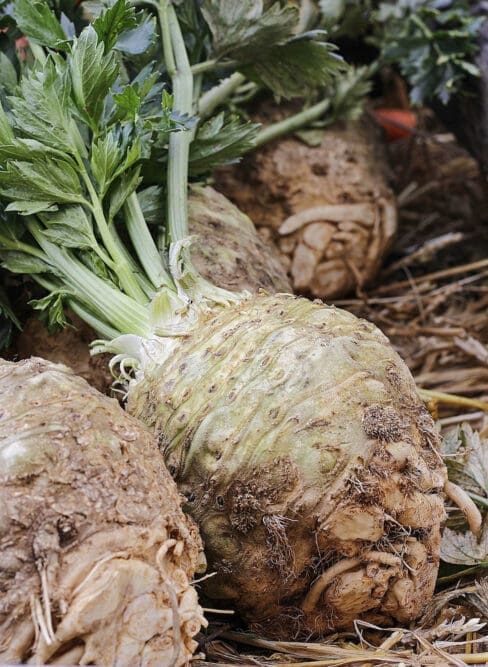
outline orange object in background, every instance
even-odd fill
[[[411,136],[412,132],[416,125],[416,114],[411,111],[403,109],[385,108],[378,108],[373,112],[376,119],[386,132],[388,140],[392,142],[401,139]]]

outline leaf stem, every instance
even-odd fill
[[[181,114],[190,115],[192,111],[193,91],[193,78],[182,33],[174,10],[167,0],[161,0],[159,14],[161,22],[161,28],[166,65],[171,76],[173,89],[173,109]],[[174,243],[188,236],[188,211],[187,198],[188,176],[189,147],[192,137],[192,133],[188,131],[181,131],[170,134],[169,142],[167,176],[168,206],[168,228],[170,241]]]
[[[202,62],[191,66],[191,70],[192,74],[198,74],[203,73],[219,68],[233,68],[243,64],[236,60],[221,61],[218,59],[211,59]]]
[[[253,150],[257,147],[261,146],[284,135],[297,130],[316,120],[330,108],[331,104],[331,99],[324,99],[316,104],[281,121],[274,123],[263,129],[258,133],[253,147],[247,150]]]
[[[234,72],[231,76],[224,79],[205,93],[201,95],[198,105],[198,114],[202,119],[211,115],[215,109],[227,99],[237,88],[244,83],[246,79],[244,75],[238,72]]]
[[[127,260],[121,254],[116,242],[113,238],[106,220],[101,203],[81,158],[77,154],[76,158],[83,180],[88,191],[91,201],[90,209],[91,209],[103,242],[115,265],[120,282],[127,295],[132,297],[142,304],[147,303],[147,297],[135,278]]]
[[[437,583],[440,584],[448,583],[452,581],[457,581],[461,578],[468,575],[476,573],[488,567],[488,561],[482,561],[474,566],[457,572],[452,574],[441,577],[437,579]]]
[[[127,230],[138,257],[147,275],[151,281],[155,289],[165,286],[173,290],[173,282],[168,272],[163,257],[158,250],[149,231],[142,212],[136,193],[132,193],[127,200],[124,206],[125,217]]]

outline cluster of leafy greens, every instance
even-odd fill
[[[108,339],[127,332],[147,337],[176,289],[169,269],[170,243],[182,241],[188,234],[186,203],[187,179],[234,160],[253,146],[259,127],[222,111],[215,116],[198,112],[201,91],[220,90],[222,76],[250,77],[280,96],[292,97],[319,90],[345,67],[321,32],[295,34],[299,14],[291,3],[262,4],[254,1],[216,0],[145,3],[150,9],[138,11],[128,0],[87,3],[92,22],[82,27],[45,1],[15,0],[9,11],[18,31],[29,39],[29,60],[13,63],[2,91],[0,114],[0,198],[3,211],[0,232],[0,252],[4,268],[14,273],[30,274],[48,293],[34,303],[52,329],[66,324],[64,312],[67,305]],[[149,209],[157,224],[150,228],[143,214]]]
[[[393,2],[382,2],[373,16],[377,36],[376,40],[382,51],[381,57],[383,61],[397,65],[411,87],[411,99],[414,104],[429,102],[437,98],[444,104],[448,102],[451,95],[462,92],[479,73],[476,63],[476,56],[479,50],[478,31],[486,17],[475,17],[470,13],[468,0],[400,0]]]

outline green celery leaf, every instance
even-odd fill
[[[463,533],[454,531],[448,528],[444,529],[441,545],[441,557],[443,561],[453,564],[467,566],[486,565],[488,568],[488,522],[486,518],[485,520],[480,540],[470,531]]]
[[[94,129],[98,128],[105,106],[105,99],[118,74],[118,66],[113,50],[105,56],[104,44],[100,41],[94,28],[90,25],[82,31],[79,37],[74,43],[69,62],[74,98],[78,109],[82,117],[86,119]]]
[[[258,59],[250,66],[244,68],[244,73],[271,89],[278,96],[288,99],[309,94],[312,90],[323,86],[331,82],[332,77],[345,69],[345,64],[340,56],[334,53],[336,47],[332,44],[308,40],[297,40],[282,46],[277,46],[265,52],[262,58]]]
[[[250,122],[242,123],[238,116],[232,115],[226,119],[223,111],[199,127],[195,138],[190,147],[189,168],[191,175],[198,175],[212,170],[218,166],[234,162],[240,158],[245,152],[253,147],[255,138],[261,126]]]
[[[100,14],[95,20],[92,25],[96,32],[100,41],[104,42],[106,54],[114,46],[121,33],[136,27],[137,23],[135,15],[135,11],[128,0],[116,0],[113,4]]]
[[[54,204],[48,202],[36,201],[32,200],[26,201],[21,201],[17,200],[12,202],[6,207],[6,211],[18,212],[22,215],[31,215],[36,214],[40,212],[47,211],[55,211],[58,207]]]
[[[17,84],[17,75],[15,67],[9,58],[2,52],[0,52],[0,88],[4,88],[7,93],[12,93]]]
[[[40,318],[46,325],[50,333],[54,333],[71,325],[65,316],[64,307],[64,300],[68,297],[72,296],[67,290],[56,290],[41,299],[35,300],[31,300],[29,303],[34,309],[40,311]]]
[[[218,57],[227,56],[245,62],[260,60],[264,51],[287,40],[291,36],[298,21],[298,9],[289,3],[282,7],[277,1],[266,9],[262,0],[204,0],[201,10],[212,34],[213,52]]]
[[[9,346],[12,340],[13,328],[15,327],[19,330],[21,330],[21,326],[11,307],[8,297],[4,289],[0,286],[0,350]]]
[[[103,198],[119,166],[123,156],[118,144],[117,138],[113,132],[108,132],[106,136],[93,143],[91,157],[91,168],[99,187],[99,192]]]
[[[113,98],[118,108],[121,119],[129,119],[134,120],[139,113],[142,100],[141,96],[138,90],[138,85],[133,83],[125,86],[121,93],[114,93]]]
[[[19,251],[6,251],[4,250],[0,252],[0,256],[3,261],[1,265],[4,268],[13,273],[26,274],[34,274],[50,272],[52,271],[52,267],[50,265],[38,258]]]
[[[108,214],[109,220],[113,220],[115,216],[122,207],[130,194],[135,191],[140,182],[140,169],[138,168],[126,172],[115,182],[110,191],[110,197],[109,212]]]
[[[121,34],[114,46],[115,49],[124,53],[124,54],[137,56],[145,53],[151,49],[155,42],[157,37],[156,23],[156,19],[146,13],[143,13],[138,25],[134,29],[128,30]]]
[[[15,0],[14,5],[14,14],[18,27],[29,39],[32,39],[42,45],[52,48],[64,50],[68,50],[68,39],[59,21],[49,7],[48,3],[43,0]]]
[[[5,171],[0,171],[0,193],[6,198],[15,201],[28,201],[32,200],[40,202],[63,203],[79,203],[83,201],[82,188],[76,172],[68,162],[55,158],[45,159],[35,158],[31,162],[17,161],[12,160],[8,162]]]
[[[165,209],[163,192],[161,187],[154,185],[137,192],[137,196],[145,219],[148,224],[155,225],[162,225],[165,217]]]
[[[7,144],[11,144],[15,143],[15,136],[10,123],[9,118],[3,108],[0,102],[0,152],[2,147]],[[0,154],[0,160],[1,158],[1,152]]]
[[[57,245],[72,248],[93,248],[96,244],[96,240],[94,236],[91,222],[84,210],[81,206],[68,206],[53,214],[45,215],[40,216],[47,227],[42,233],[48,240]]]
[[[30,137],[57,150],[64,150],[70,153],[77,151],[83,155],[85,150],[79,131],[72,116],[73,108],[70,97],[71,85],[67,70],[66,62],[58,56],[50,56],[44,65],[31,70],[24,74],[21,81],[19,95],[9,99],[13,112],[14,123],[19,134]]]

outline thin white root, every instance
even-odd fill
[[[317,605],[319,599],[323,592],[335,577],[356,567],[361,564],[361,558],[350,558],[348,559],[344,559],[336,563],[326,570],[313,584],[301,606],[303,611],[307,613],[312,611]]]
[[[466,518],[470,528],[474,535],[478,536],[481,530],[483,520],[480,511],[474,502],[464,490],[459,486],[451,481],[447,481],[444,487],[444,491],[449,499],[462,511]]]
[[[286,235],[291,233],[310,223],[318,221],[336,222],[351,221],[358,221],[369,227],[374,224],[375,214],[373,204],[361,203],[359,204],[347,204],[327,205],[310,208],[304,210],[287,218],[282,224],[279,229],[280,235]]]
[[[387,552],[374,551],[370,551],[363,556],[364,560],[376,562],[380,563],[387,566],[396,567],[401,566],[403,560],[399,557]]]
[[[43,569],[41,573],[41,579],[42,593],[44,608],[45,620],[48,632],[53,644],[55,640],[55,634],[54,629],[52,623],[52,618],[50,602],[49,590],[47,580],[47,574],[46,569]]]

